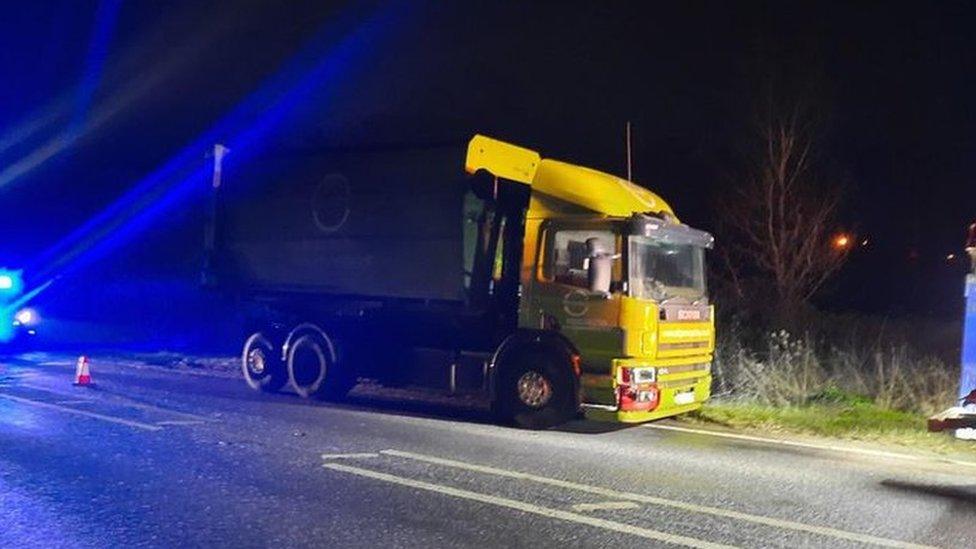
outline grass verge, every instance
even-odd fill
[[[874,403],[862,401],[834,402],[813,402],[796,406],[774,406],[738,401],[712,401],[698,411],[682,417],[685,422],[718,426],[768,435],[793,434],[835,439],[861,441],[899,446],[918,451],[946,454],[966,454],[971,457],[976,456],[974,442],[960,441],[945,433],[929,433],[926,429],[926,417],[920,414],[882,408]]]

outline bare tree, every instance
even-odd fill
[[[745,281],[758,279],[775,294],[777,308],[782,312],[788,312],[807,302],[813,295],[845,261],[851,242],[835,240],[838,224],[836,215],[840,199],[839,186],[828,183],[818,173],[814,165],[817,127],[817,117],[797,105],[785,110],[774,109],[771,101],[756,127],[756,143],[741,176],[737,177],[719,207],[724,263],[732,286],[741,298],[749,297]]]

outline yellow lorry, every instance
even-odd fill
[[[387,383],[413,383],[419,378],[445,380],[451,390],[484,390],[498,419],[528,428],[549,428],[580,413],[598,420],[641,422],[694,410],[709,398],[714,337],[713,310],[706,292],[705,252],[714,242],[709,234],[680,223],[666,202],[645,188],[606,173],[542,157],[536,152],[476,134],[465,147],[323,152],[301,157],[283,156],[257,170],[226,165],[216,174],[205,280],[240,297],[247,314],[241,369],[249,386],[276,391],[288,384],[300,396],[341,397],[363,376]],[[459,178],[462,158],[467,175]]]

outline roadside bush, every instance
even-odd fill
[[[719,330],[714,367],[716,379],[716,396],[764,405],[784,407],[817,404],[848,406],[871,403],[882,408],[924,414],[934,413],[949,406],[955,397],[959,368],[933,356],[921,354],[907,344],[875,339],[852,339],[840,342],[808,334],[797,336],[785,330],[749,334],[742,326],[733,322]]]

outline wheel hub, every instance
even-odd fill
[[[552,395],[552,387],[548,379],[541,373],[531,370],[524,373],[517,381],[517,388],[518,396],[521,402],[526,405],[533,408],[542,408],[548,403]]]
[[[254,349],[249,352],[247,359],[248,363],[248,367],[254,374],[260,375],[264,373],[266,366],[266,362],[263,350],[259,349]]]

